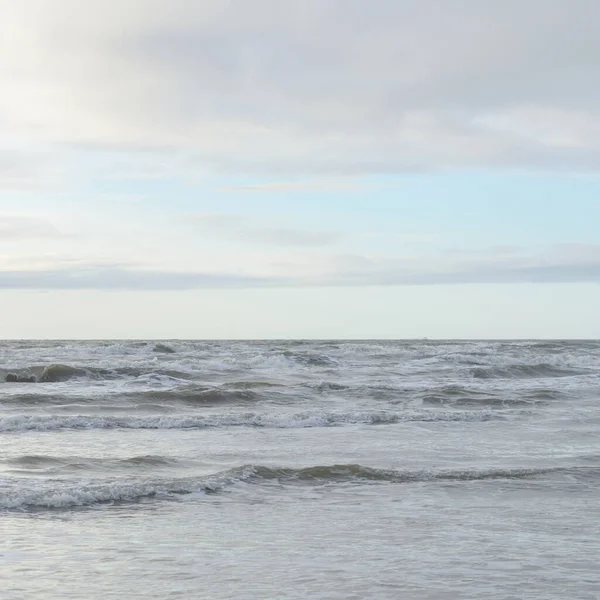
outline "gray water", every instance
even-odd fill
[[[317,599],[600,598],[600,342],[523,341],[515,342],[39,342],[0,342],[0,376],[34,377],[36,382],[0,383],[0,596],[5,600],[103,598]]]

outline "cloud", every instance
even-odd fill
[[[6,215],[0,214],[0,242],[5,241],[25,240],[43,238],[59,238],[66,237],[56,227],[46,220],[39,218],[26,216]]]
[[[312,231],[297,229],[259,226],[253,225],[249,219],[238,215],[209,214],[192,216],[192,222],[207,233],[236,241],[283,247],[292,247],[296,246],[311,247],[326,246],[342,239],[344,235],[338,232],[324,231]]]
[[[0,191],[33,191],[43,188],[47,188],[57,183],[58,178],[58,167],[56,159],[43,152],[38,152],[0,148]],[[2,141],[0,120],[0,142]]]
[[[587,256],[572,260],[547,255],[532,257],[520,256],[510,260],[499,259],[454,261],[436,260],[379,259],[361,257],[354,257],[322,279],[333,285],[447,285],[472,284],[563,283],[600,282],[600,249],[596,249],[596,257]]]
[[[551,246],[543,252],[513,255],[491,253],[477,258],[448,259],[445,255],[433,258],[405,257],[381,257],[311,254],[271,264],[270,272],[252,272],[249,268],[241,272],[239,267],[218,272],[184,271],[144,268],[125,265],[87,265],[75,264],[69,267],[23,270],[0,270],[0,289],[84,289],[145,291],[207,289],[233,289],[263,287],[291,287],[436,285],[600,282],[600,245],[574,245]]]
[[[420,0],[309,0],[283,3],[278,0],[170,0],[89,0],[84,6],[77,0],[25,0],[0,5],[0,53],[7,59],[0,74],[0,130],[11,136],[25,136],[42,144],[67,145],[88,151],[101,148],[185,155],[201,171],[279,175],[336,176],[438,169],[507,168],[597,170],[600,166],[600,77],[599,3],[595,0],[505,0],[501,2]]]
[[[289,181],[269,182],[257,184],[235,185],[224,186],[218,189],[218,191],[228,193],[287,193],[311,191],[342,192],[348,192],[368,189],[375,186],[375,184],[362,181],[350,178],[337,178],[339,179],[296,181]]]
[[[221,289],[266,286],[271,282],[266,278],[228,274],[138,270],[114,267],[89,269],[81,268],[14,271],[0,271],[0,289],[43,290],[106,290],[149,291],[184,290],[213,288]]]
[[[446,251],[449,255],[466,256],[479,256],[483,255],[492,256],[513,255],[525,252],[528,250],[522,246],[512,245],[495,245],[485,248],[466,248],[454,247],[446,249]]]

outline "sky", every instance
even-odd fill
[[[7,0],[0,5],[0,338],[600,338],[600,35],[600,3],[596,0],[368,0]]]

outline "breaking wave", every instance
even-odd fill
[[[75,366],[66,364],[52,364],[47,366],[35,365],[30,367],[11,370],[0,369],[0,375],[4,379],[10,373],[22,378],[34,377],[33,382],[44,383],[57,383],[75,380],[95,381],[104,380],[113,380],[123,378],[133,378],[152,375],[170,377],[177,379],[188,379],[190,374],[172,369],[164,369],[154,370],[150,366],[145,368],[127,367],[118,367],[112,368]]]
[[[407,422],[478,422],[490,420],[493,416],[492,411],[429,411],[424,410],[399,412],[387,411],[325,412],[320,411],[282,414],[264,413],[238,413],[215,415],[166,415],[144,416],[48,415],[21,415],[0,417],[0,432],[39,431],[53,431],[65,429],[193,429],[235,427],[292,428],[329,427],[360,424],[373,425],[393,424]]]
[[[586,371],[566,368],[561,368],[548,364],[543,363],[535,365],[515,365],[503,368],[497,367],[479,368],[473,369],[472,374],[475,379],[503,379],[536,378],[553,378],[567,377],[585,374]]]
[[[381,469],[355,464],[336,464],[299,468],[247,465],[207,476],[133,481],[126,478],[94,481],[66,480],[48,480],[44,482],[28,480],[20,480],[10,486],[0,487],[0,509],[11,510],[60,509],[89,506],[99,504],[120,504],[126,502],[138,502],[150,499],[172,500],[182,495],[196,493],[216,493],[241,483],[258,485],[275,481],[279,484],[329,485],[340,484],[383,483],[406,484],[421,482],[473,482],[497,479],[512,480],[535,478],[554,473],[575,474],[583,469],[552,468],[540,469],[516,468],[501,468],[482,470],[425,470],[417,471]]]
[[[300,365],[311,367],[332,367],[338,364],[336,360],[323,354],[320,354],[308,352],[300,352],[287,350],[282,353],[284,357]]]
[[[244,468],[229,471],[207,477],[164,480],[151,480],[132,482],[127,478],[91,483],[76,481],[62,481],[50,480],[43,482],[36,481],[34,485],[24,486],[21,481],[9,487],[0,488],[0,509],[17,509],[21,510],[51,508],[55,509],[80,507],[98,504],[132,502],[137,502],[152,498],[170,499],[182,494],[188,494],[196,492],[213,493],[221,490],[225,487],[248,478],[251,474],[245,475]]]
[[[239,405],[254,404],[267,396],[251,389],[229,389],[225,387],[210,387],[195,385],[177,385],[168,389],[143,390],[132,392],[122,392],[117,395],[80,394],[74,395],[72,390],[67,396],[63,393],[36,393],[32,390],[28,393],[21,393],[6,395],[2,400],[3,405],[24,406],[56,405],[65,406],[69,404],[92,405],[101,408],[108,402],[113,406],[124,408],[133,405],[139,405],[143,406],[179,404],[193,406]],[[277,400],[278,394],[272,392],[267,398],[272,401]],[[159,380],[164,383],[164,376]]]

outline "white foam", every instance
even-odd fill
[[[213,415],[196,415],[110,416],[86,415],[20,415],[0,417],[0,432],[39,431],[51,431],[64,429],[167,429],[241,427],[292,428],[326,427],[362,424],[372,425],[411,422],[434,422],[487,421],[493,416],[489,409],[474,411],[369,411],[335,412],[313,411],[298,413],[228,413]]]
[[[181,494],[217,491],[225,487],[247,479],[253,475],[254,469],[249,466],[201,478],[193,478],[166,480],[143,480],[133,483],[126,479],[89,483],[82,481],[55,481],[50,480],[42,482],[36,480],[33,486],[30,480],[21,480],[13,482],[9,485],[0,485],[0,509],[55,508],[67,508],[91,505],[101,503],[135,501],[150,497],[166,497]]]

